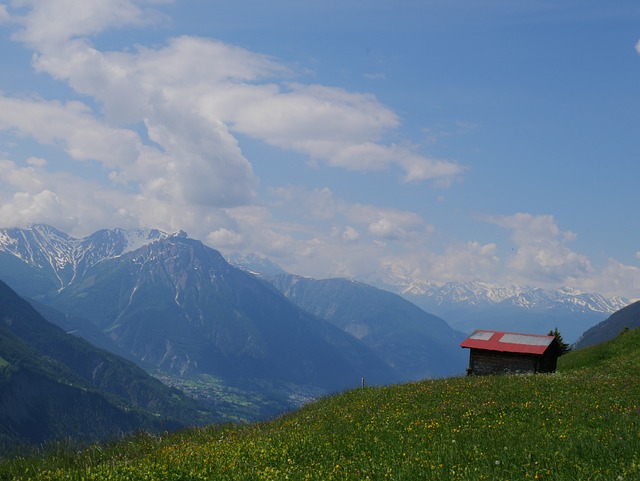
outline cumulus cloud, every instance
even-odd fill
[[[0,225],[9,226],[22,226],[30,223],[47,222],[73,233],[77,231],[78,221],[85,221],[87,229],[102,228],[106,225],[115,226],[112,222],[107,222],[109,216],[113,216],[116,205],[110,201],[117,201],[122,196],[113,196],[109,199],[108,206],[100,205],[98,199],[103,198],[105,193],[95,182],[85,181],[65,173],[54,173],[45,170],[46,162],[32,163],[27,167],[22,167],[11,161],[0,161],[0,184],[4,184],[0,198]],[[129,227],[131,223],[123,222],[122,225]]]
[[[445,160],[428,158],[414,153],[410,151],[404,151],[399,153],[398,159],[400,164],[404,167],[406,174],[404,178],[405,182],[417,182],[425,180],[436,179],[440,185],[447,186],[464,172],[464,168],[456,163]]]
[[[114,27],[141,26],[159,17],[147,9],[153,2],[117,0],[84,3],[81,8],[68,9],[67,0],[42,3],[26,0],[17,19],[21,27],[13,37],[35,49],[34,66],[98,102],[100,113],[84,102],[0,97],[0,129],[31,137],[37,142],[62,148],[75,161],[98,161],[104,169],[102,184],[97,191],[112,199],[113,216],[127,220],[138,216],[140,224],[162,219],[161,225],[184,228],[193,223],[216,245],[239,245],[264,235],[270,252],[284,252],[291,249],[291,236],[250,223],[224,227],[210,225],[208,230],[194,221],[204,208],[235,209],[234,213],[223,210],[213,217],[217,220],[236,216],[239,207],[255,203],[258,181],[248,160],[243,156],[236,134],[242,134],[340,168],[356,171],[381,170],[395,164],[405,171],[405,181],[452,178],[462,171],[455,163],[430,160],[410,148],[382,143],[381,138],[401,125],[399,117],[370,94],[351,92],[339,88],[289,82],[290,70],[269,57],[214,40],[188,36],[175,37],[158,48],[139,46],[127,51],[102,52],[89,42],[92,35]],[[310,193],[303,216],[324,220],[339,215],[345,241],[355,242],[363,232],[384,241],[406,239],[420,222],[391,211],[383,212],[358,205],[334,202],[331,193],[318,190]],[[62,202],[76,219],[83,217],[71,203]],[[50,185],[51,192],[67,197]],[[314,249],[312,244],[305,246],[307,252]]]
[[[237,130],[269,141],[281,146],[308,149],[316,143],[325,141],[354,143],[378,138],[384,130],[397,127],[399,123],[397,116],[379,103],[375,97],[369,94],[355,93],[337,88],[318,85],[306,85],[294,83],[253,92],[244,92],[245,95],[253,93],[254,102],[232,110],[231,120]]]
[[[175,187],[176,194],[191,203],[220,207],[228,207],[250,203],[254,196],[254,189],[257,183],[250,164],[243,156],[235,140],[222,123],[200,123],[197,117],[176,107],[163,109],[157,112],[153,119],[146,119],[150,139],[162,147],[166,155],[171,159],[167,165],[167,174]]]
[[[0,206],[0,220],[4,225],[13,226],[22,226],[39,221],[44,218],[59,219],[63,216],[63,210],[58,195],[49,190],[45,189],[33,195],[27,192],[18,192],[4,202]]]
[[[369,224],[368,229],[371,234],[378,238],[387,239],[402,239],[406,237],[406,232],[399,226],[388,218],[387,217],[383,217],[375,222]]]
[[[97,160],[110,168],[123,167],[134,163],[141,154],[143,147],[137,134],[131,130],[109,127],[96,119],[87,105],[77,101],[65,102],[11,98],[0,95],[0,130],[11,130],[25,136],[30,136],[40,143],[51,145],[61,145],[70,157],[77,160]]]
[[[79,3],[73,0],[51,0],[44,2],[36,0],[21,0],[18,6],[30,9],[27,15],[15,17],[24,27],[15,34],[15,38],[39,49],[52,48],[72,38],[91,35],[112,27],[137,26],[145,25],[158,20],[158,14],[142,6],[154,1],[106,0],[95,0]]]
[[[226,228],[219,228],[212,232],[207,236],[207,240],[210,245],[214,245],[218,248],[234,249],[242,245],[243,241],[242,234]]]
[[[640,54],[640,40],[636,43],[635,47],[636,51]]]
[[[375,273],[383,269],[384,262],[396,253],[415,249],[415,245],[426,245],[434,229],[414,212],[367,204],[347,202],[339,198],[328,188],[309,190],[299,187],[277,188],[272,191],[275,201],[268,207],[271,214],[280,218],[292,218],[294,222],[273,224],[268,217],[262,227],[266,230],[272,229],[286,235],[288,240],[287,248],[276,255],[275,261],[292,272],[321,277],[332,276],[375,277]],[[314,222],[310,224],[304,221],[304,215],[312,216]],[[426,258],[423,251],[419,257]]]
[[[508,261],[507,265],[513,276],[518,276],[517,280],[528,279],[534,279],[540,282],[557,283],[585,276],[592,272],[592,267],[588,258],[571,250],[567,244],[577,237],[573,232],[560,230],[553,216],[549,215],[533,215],[525,213],[518,213],[510,216],[491,216],[484,219],[511,231],[511,238],[515,245],[515,251]]]
[[[476,241],[471,241],[464,243],[457,243],[447,246],[442,254],[433,256],[428,269],[430,280],[447,281],[457,281],[464,280],[468,281],[485,279],[498,273],[500,266],[500,260],[497,254],[497,245],[494,243],[482,244]]]
[[[162,149],[144,144],[137,133],[129,129],[111,127],[95,118],[88,106],[79,102],[61,102],[0,97],[0,130],[10,130],[32,137],[41,143],[62,146],[71,158],[82,161],[91,160],[100,161],[108,170],[116,170],[108,177],[116,183],[137,182],[141,184],[141,192],[156,197],[183,199],[198,204],[220,207],[225,207],[252,202],[257,181],[249,163],[242,155],[236,141],[228,132],[223,124],[203,124],[176,108],[170,111],[157,109],[156,122],[148,121],[148,136]]]
[[[171,39],[166,46],[157,48],[141,47],[129,52],[100,52],[88,41],[89,35],[114,27],[141,25],[156,17],[147,14],[146,3],[117,0],[85,3],[67,16],[63,14],[67,0],[56,0],[45,4],[29,1],[25,3],[32,8],[22,19],[23,29],[15,35],[38,51],[33,61],[36,68],[68,83],[80,93],[94,97],[100,102],[108,119],[112,121],[158,124],[167,120],[158,112],[178,109],[188,114],[205,129],[219,130],[222,125],[228,134],[239,133],[338,167],[356,171],[379,170],[395,164],[405,171],[405,181],[411,182],[432,179],[449,179],[460,174],[463,170],[453,162],[429,159],[410,148],[384,144],[381,140],[385,134],[398,128],[401,122],[396,114],[381,104],[373,95],[314,84],[309,85],[286,81],[290,70],[267,56],[214,40],[187,36]]]
[[[361,232],[368,232],[372,237],[384,239],[407,240],[431,229],[418,214],[410,211],[378,206],[371,204],[353,203],[337,198],[331,189],[327,188],[308,190],[301,187],[276,188],[271,192],[276,200],[273,205],[273,209],[292,209],[298,218],[306,216],[318,220],[345,226],[349,225]]]
[[[150,192],[151,188],[145,185],[143,193],[131,190],[106,186],[95,180],[82,178],[73,174],[49,169],[50,162],[40,159],[23,166],[9,160],[0,161],[0,225],[24,225],[37,222],[46,222],[75,235],[86,235],[103,228],[116,228],[152,227],[172,231],[184,229],[197,238],[206,239],[212,225],[233,226],[232,217],[220,209],[213,210],[207,206],[195,205],[170,195],[163,196],[158,192]]]
[[[605,295],[615,296],[624,295],[633,300],[640,300],[640,267],[627,265],[623,264],[617,260],[613,259],[609,259],[605,267],[597,278],[585,279],[583,288],[592,291],[599,292]]]
[[[484,280],[489,276],[499,275],[502,265],[501,260],[497,253],[497,245],[493,243],[483,244],[476,241],[447,243],[442,250],[427,243],[413,244],[408,254],[395,255],[389,254],[385,255],[381,261],[381,268],[392,279],[402,278],[433,282],[467,281]]]

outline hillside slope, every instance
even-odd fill
[[[640,330],[588,350],[603,361],[594,365],[591,358],[582,358],[579,350],[562,357],[558,374],[534,375],[474,376],[432,380],[386,387],[357,389],[322,399],[275,421],[240,427],[212,426],[161,437],[140,436],[125,443],[89,449],[85,453],[65,457],[57,454],[0,463],[0,479],[74,479],[97,480],[189,479],[200,480],[286,479],[313,480],[341,479],[440,480],[445,481],[538,479],[559,481],[592,480],[635,480],[640,478],[640,414],[637,401],[640,396],[637,369],[640,352]],[[27,466],[34,475],[30,477],[21,475]]]
[[[402,374],[405,380],[417,380],[429,377],[439,377],[464,373],[469,354],[458,346],[465,336],[451,329],[445,321],[424,311],[398,295],[361,283],[339,278],[319,280],[285,274],[269,277],[270,282],[289,299],[301,308],[328,321],[356,337]]]
[[[330,391],[357,384],[362,376],[367,376],[374,383],[388,383],[398,379],[398,375],[366,346],[326,321],[313,316],[291,303],[269,284],[228,264],[218,252],[205,246],[200,242],[181,236],[171,236],[115,258],[106,260],[89,268],[84,276],[52,298],[49,303],[65,313],[85,317],[96,325],[123,349],[138,360],[171,374],[185,377],[203,374],[226,378],[261,378],[293,383],[314,385]]]
[[[0,433],[6,442],[38,443],[48,439],[67,437],[94,439],[145,428],[153,430],[172,429],[187,425],[213,421],[220,418],[206,411],[180,392],[165,386],[132,363],[94,347],[85,341],[70,335],[47,321],[4,283],[0,281],[0,362],[2,388],[0,392]]]
[[[613,338],[600,343],[580,348],[574,348],[569,354],[559,358],[559,368],[565,371],[580,369],[608,372],[607,371],[637,376],[640,363],[640,329],[634,328],[629,330],[623,329]],[[637,378],[631,378],[630,381],[637,382]]]
[[[579,348],[585,347],[601,343],[617,337],[625,328],[634,329],[640,327],[640,300],[625,307],[614,313],[608,318],[592,327],[583,333],[581,337],[577,340],[575,346]]]

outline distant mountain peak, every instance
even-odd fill
[[[630,300],[619,297],[608,298],[598,293],[589,293],[570,287],[564,287],[556,289],[546,289],[538,287],[510,285],[501,285],[477,281],[462,282],[456,281],[441,283],[425,281],[412,281],[404,283],[400,282],[394,285],[386,285],[382,287],[407,297],[428,300],[430,305],[436,306],[457,304],[471,306],[478,306],[511,305],[526,309],[541,309],[562,304],[566,307],[573,306],[574,310],[578,309],[604,313],[611,313],[629,304]]]
[[[278,265],[274,263],[265,256],[256,254],[242,255],[238,253],[234,253],[229,256],[227,260],[233,266],[259,276],[272,276],[276,275],[287,274],[287,272]]]
[[[169,238],[168,234],[156,229],[103,229],[81,238],[75,238],[47,224],[32,224],[24,228],[0,228],[0,252],[7,252],[30,266],[54,272],[59,282],[58,289],[65,289],[78,275],[97,263],[138,249],[143,246],[164,238]],[[187,238],[186,232],[180,231],[174,236]]]

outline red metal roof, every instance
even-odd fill
[[[543,354],[556,337],[553,336],[526,334],[486,330],[476,330],[459,345],[464,348],[471,348],[495,351],[532,354]]]

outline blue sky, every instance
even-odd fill
[[[154,227],[172,231],[180,229],[222,251],[264,255],[293,273],[318,277],[345,276],[363,280],[478,281],[546,287],[563,286],[632,298],[640,297],[640,242],[636,201],[640,145],[640,4],[636,1],[498,1],[426,0],[260,1],[0,0],[0,226],[20,226],[43,221],[79,237],[102,228]]]

